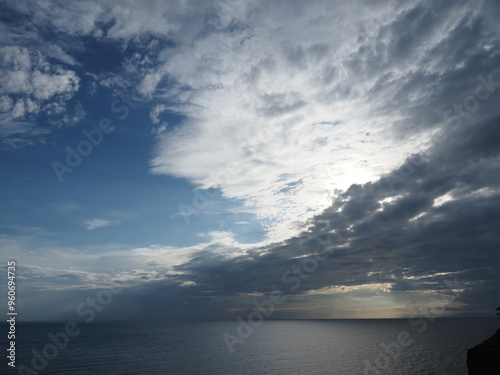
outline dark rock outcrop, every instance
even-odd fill
[[[500,329],[498,329],[496,333],[491,337],[483,342],[468,350],[467,357],[468,375],[500,375]]]

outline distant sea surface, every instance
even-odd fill
[[[81,333],[69,339],[64,348],[55,353],[48,335],[64,331],[65,323],[17,323],[16,342],[16,370],[9,368],[4,354],[0,373],[14,374],[31,372],[17,372],[22,364],[31,370],[34,353],[45,353],[49,358],[43,370],[31,373],[58,375],[160,375],[171,374],[208,375],[212,374],[233,375],[245,374],[252,375],[313,374],[317,375],[388,374],[467,375],[466,358],[467,349],[490,337],[500,325],[500,319],[438,319],[432,322],[416,321],[412,326],[408,319],[386,320],[309,320],[267,321],[253,329],[250,336],[235,344],[231,353],[223,337],[225,332],[235,336],[225,336],[232,339],[239,338],[236,321],[180,322],[104,322],[78,323]],[[2,346],[6,345],[6,326],[4,321],[2,328]],[[248,337],[249,331],[239,330]]]

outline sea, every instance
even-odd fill
[[[17,322],[15,346],[16,350],[15,369],[7,365],[9,361],[4,354],[0,374],[101,375],[164,375],[168,374],[205,375],[215,374],[228,375],[291,375],[351,375],[356,374],[375,375],[379,374],[390,375],[467,375],[466,357],[468,349],[488,338],[500,327],[500,319],[490,318],[443,319],[418,319],[326,320],[274,320],[246,322],[238,321],[90,322],[69,323],[65,322]],[[8,346],[6,322],[1,325],[2,346]],[[66,334],[67,327],[72,336]]]

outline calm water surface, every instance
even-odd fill
[[[70,339],[66,347],[50,360],[40,374],[63,375],[122,375],[145,374],[157,375],[172,374],[223,374],[274,375],[295,374],[338,375],[367,374],[407,374],[466,375],[466,350],[492,335],[500,325],[500,319],[440,319],[432,322],[421,332],[423,325],[412,326],[407,320],[330,320],[266,321],[254,330],[249,338],[234,346],[234,352],[230,352],[223,338],[225,332],[236,335],[237,321],[193,322],[155,322],[143,323],[105,322],[79,323],[82,332],[76,337]],[[45,345],[51,342],[46,335],[64,330],[65,323],[17,323],[17,364],[31,367],[32,349],[41,353]],[[405,339],[406,347],[397,346],[398,335]],[[6,337],[6,325],[2,324],[2,337]],[[4,358],[1,374],[8,367]],[[15,375],[18,371],[6,371]]]

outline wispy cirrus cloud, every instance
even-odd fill
[[[109,226],[118,224],[118,222],[110,220],[104,219],[90,219],[92,220],[88,220],[84,221],[84,224],[87,230],[92,230]]]

